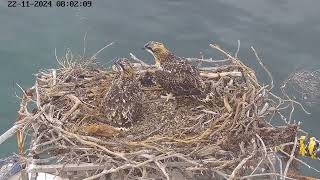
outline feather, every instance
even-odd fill
[[[131,68],[127,61],[123,60],[119,62],[122,63],[124,69],[122,71],[120,76],[113,81],[111,86],[104,98],[104,114],[108,117],[107,120],[116,125],[126,125],[130,124],[138,119],[140,114],[141,103],[142,95],[141,84],[136,78],[134,73],[127,73],[128,70],[132,71],[132,69],[125,69],[127,68]]]

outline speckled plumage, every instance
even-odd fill
[[[141,107],[142,95],[141,84],[136,77],[130,64],[127,59],[122,59],[115,64],[119,72],[119,76],[114,79],[110,88],[104,98],[104,107],[105,107],[104,111],[109,121],[115,125],[125,126],[130,125],[134,122],[137,121],[140,115]]]
[[[162,43],[151,41],[145,45],[145,48],[154,56],[157,66],[161,67],[161,70],[155,71],[156,82],[162,86],[162,87],[175,95],[203,95],[204,83],[201,78],[198,69],[190,63],[184,58],[178,57],[171,53]]]

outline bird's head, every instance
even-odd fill
[[[156,63],[156,65],[160,66],[161,62],[166,59],[166,58],[170,53],[170,51],[165,47],[163,43],[154,41],[151,41],[144,45],[144,49],[146,50],[154,56]]]
[[[116,69],[121,72],[121,74],[125,76],[126,77],[130,77],[130,78],[135,76],[135,73],[133,68],[131,64],[128,59],[124,58],[122,59],[120,59],[115,62]]]

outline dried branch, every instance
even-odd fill
[[[291,153],[290,158],[287,163],[284,171],[284,177],[287,177],[287,175],[289,168],[290,165],[295,156],[296,149],[297,145],[297,137],[295,137],[295,139],[293,147]]]
[[[269,92],[272,88],[273,90],[274,85],[274,81],[271,73],[265,66],[262,62],[262,60],[261,60],[253,46],[251,46],[251,48],[253,51],[255,55],[257,60],[261,66],[267,73],[270,79],[270,85],[271,83],[269,90]]]
[[[114,44],[114,42],[112,42],[108,44],[95,53],[90,59],[91,60],[96,59],[97,55],[103,51],[105,49]]]

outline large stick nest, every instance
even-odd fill
[[[40,71],[36,76],[35,86],[26,91],[21,103],[20,116],[20,123],[24,125],[21,131],[30,132],[32,138],[27,160],[31,171],[50,171],[48,167],[56,165],[63,165],[61,169],[56,169],[59,175],[76,179],[85,176],[89,179],[94,179],[104,176],[109,176],[114,179],[161,178],[167,178],[190,179],[198,177],[205,178],[226,178],[231,179],[261,176],[265,177],[285,176],[288,170],[280,173],[275,162],[288,160],[293,146],[297,141],[296,137],[298,129],[298,125],[287,123],[283,126],[277,127],[271,125],[268,120],[292,102],[288,100],[281,99],[270,92],[270,86],[261,86],[257,80],[253,71],[236,58],[231,56],[217,46],[211,45],[227,57],[226,61],[220,62],[208,59],[188,59],[199,66],[204,62],[206,67],[200,67],[202,77],[206,84],[210,84],[214,98],[206,102],[196,101],[188,97],[177,97],[173,100],[167,101],[160,96],[166,94],[164,90],[147,85],[143,86],[144,97],[142,103],[143,109],[141,118],[126,128],[116,127],[109,124],[103,112],[103,99],[115,77],[115,72],[96,64],[92,60],[81,57],[75,57],[70,53],[59,60],[60,68]],[[132,59],[139,79],[144,80],[146,70],[154,67],[141,63],[136,59]],[[67,172],[78,170],[69,168],[70,164],[79,164],[78,173],[71,175]],[[29,114],[27,106],[33,103],[34,108]],[[282,152],[286,158],[279,158],[278,152]]]

